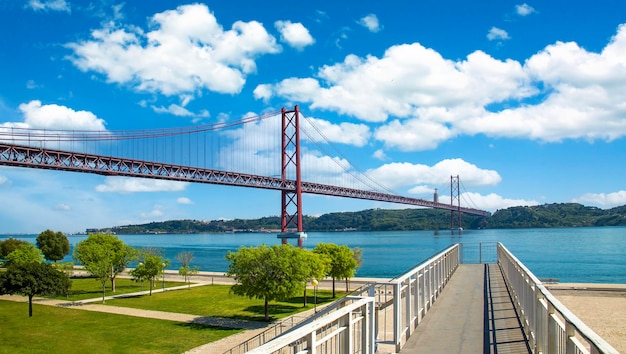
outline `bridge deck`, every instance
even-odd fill
[[[462,264],[456,271],[438,299],[402,349],[400,354],[429,353],[531,353],[502,274],[497,264]]]

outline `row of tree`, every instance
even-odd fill
[[[228,275],[233,277],[237,283],[231,288],[234,294],[260,299],[264,300],[264,319],[269,320],[269,302],[275,300],[283,300],[304,292],[304,303],[306,307],[306,287],[313,279],[317,280],[329,276],[333,281],[332,291],[335,298],[335,279],[348,279],[354,276],[361,263],[361,249],[352,250],[346,246],[320,243],[311,251],[295,247],[288,244],[268,246],[264,245],[253,247],[241,247],[235,252],[230,252],[225,256],[229,262]]]
[[[29,316],[32,316],[32,301],[34,296],[67,294],[71,286],[70,276],[74,267],[73,262],[59,263],[70,251],[69,242],[64,233],[47,230],[38,235],[36,242],[37,247],[29,242],[12,238],[0,242],[0,258],[4,260],[6,270],[0,273],[0,294],[17,294],[27,296],[29,301]],[[150,296],[155,282],[169,263],[158,250],[153,248],[138,250],[127,245],[114,235],[104,234],[91,234],[75,246],[73,257],[84,266],[85,270],[102,284],[103,303],[106,295],[106,282],[111,281],[111,290],[115,293],[115,279],[132,261],[139,261],[138,265],[129,273],[135,281],[150,281]],[[190,276],[198,272],[198,268],[190,265],[193,256],[193,252],[182,252],[176,257],[182,265],[179,272],[190,286]],[[53,262],[47,264],[45,260]]]
[[[269,320],[268,303],[274,300],[283,300],[294,296],[303,291],[305,307],[307,283],[327,277],[332,277],[332,295],[336,295],[335,279],[345,279],[348,292],[348,280],[353,277],[361,263],[361,252],[359,248],[351,249],[346,246],[320,243],[313,250],[309,251],[286,244],[270,246],[242,247],[235,252],[230,252],[225,256],[229,262],[228,275],[233,277],[236,282],[232,289],[234,294],[263,299],[265,303],[265,318]],[[59,271],[63,268],[56,261],[64,258],[69,252],[69,243],[63,234],[46,230],[37,237],[37,249],[31,243],[14,239],[10,239],[0,242],[1,255],[6,261],[6,271],[0,273],[0,293],[26,295],[29,300],[29,316],[32,316],[32,301],[34,296],[62,294],[67,294],[71,286],[68,272]],[[169,263],[159,249],[150,248],[139,250],[129,246],[113,234],[92,234],[75,245],[73,257],[83,265],[85,271],[98,280],[102,287],[102,302],[106,296],[106,284],[110,281],[112,292],[115,292],[115,280],[134,260],[139,262],[129,273],[135,281],[150,281],[150,296],[155,283]],[[182,266],[179,270],[190,288],[190,277],[198,272],[198,267],[191,266],[193,252],[181,252],[176,257]],[[44,258],[53,263],[46,263]]]

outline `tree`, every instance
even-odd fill
[[[78,243],[74,250],[74,258],[84,265],[86,271],[95,277],[101,282],[103,294],[103,304],[105,300],[106,288],[107,279],[111,281],[111,290],[115,292],[115,277],[124,270],[127,266],[136,256],[135,250],[113,235],[101,234],[90,234],[88,238]]]
[[[355,247],[352,249],[353,253],[353,257],[356,263],[356,265],[355,269],[360,268],[362,264],[362,256],[363,252],[361,248],[359,247]],[[347,277],[345,278],[346,286],[346,292],[349,292],[349,278]]]
[[[36,240],[37,247],[41,250],[47,260],[57,262],[55,261],[62,260],[70,251],[70,245],[68,240],[66,236],[61,232],[54,232],[48,229],[39,234]]]
[[[200,267],[198,266],[191,267],[190,264],[193,258],[193,252],[187,251],[182,251],[175,256],[176,260],[180,262],[181,266],[179,269],[179,275],[183,276],[184,280],[188,285],[188,289],[190,289],[190,279],[192,275],[196,275],[199,271]]]
[[[5,259],[8,255],[9,254],[15,250],[25,245],[31,244],[30,243],[30,242],[22,240],[16,239],[11,237],[3,241],[0,241],[0,258],[1,258]]]
[[[145,248],[140,253],[140,262],[135,269],[131,270],[129,273],[135,281],[143,282],[148,279],[150,287],[150,297],[152,294],[152,290],[154,287],[155,280],[162,274],[169,261],[162,256],[160,250],[153,248]]]
[[[27,243],[16,249],[10,253],[6,256],[7,264],[19,264],[40,263],[44,261],[43,253],[38,249],[31,243]]]
[[[306,285],[314,279],[319,280],[325,277],[329,270],[330,264],[330,259],[324,254],[314,253],[310,251],[303,250],[303,257],[302,264],[306,275],[303,300],[303,305],[306,306],[307,304],[307,289]]]
[[[332,277],[333,283],[332,289],[333,297],[335,297],[335,280],[338,279],[350,278],[355,275],[358,264],[353,251],[348,247],[344,245],[340,246],[335,244],[318,243],[313,250],[314,253],[323,254],[327,255],[330,260],[330,266],[327,275]]]
[[[264,300],[264,319],[269,321],[269,301],[285,299],[295,295],[301,291],[307,275],[303,270],[302,264],[298,262],[301,250],[288,244],[269,246],[263,245],[256,247],[241,247],[235,252],[228,252],[225,257],[229,262],[228,275],[233,277],[237,283],[231,289],[235,294]]]
[[[69,290],[71,283],[68,276],[62,272],[58,271],[48,264],[35,262],[21,264],[17,263],[9,264],[5,273],[0,273],[0,294],[17,294],[27,296],[29,303],[29,317],[32,317],[32,301],[34,296],[65,294]]]

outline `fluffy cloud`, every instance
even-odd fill
[[[390,47],[382,58],[371,56],[361,58],[354,55],[347,56],[342,63],[324,66],[318,71],[318,78],[288,78],[274,85],[264,85],[265,99],[270,86],[274,95],[282,96],[297,102],[310,102],[312,107],[332,110],[351,115],[370,122],[384,122],[389,116],[404,117],[415,116],[419,107],[440,107],[461,105],[468,102],[484,105],[513,97],[524,96],[529,93],[524,89],[527,82],[527,76],[518,62],[497,60],[482,52],[473,52],[465,61],[457,62],[444,59],[439,53],[415,43],[410,45],[401,45]]]
[[[509,137],[554,142],[570,139],[600,140],[611,141],[626,135],[626,61],[626,24],[620,26],[612,39],[600,53],[590,52],[572,42],[558,42],[548,46],[522,63],[514,60],[498,60],[481,51],[475,51],[462,60],[445,59],[433,49],[426,48],[418,43],[393,46],[386,50],[383,57],[347,55],[342,63],[320,67],[314,77],[287,78],[275,84],[261,84],[255,91],[255,98],[269,100],[273,97],[309,103],[313,109],[324,109],[352,116],[367,122],[379,123],[373,136],[384,143],[386,147],[406,151],[433,149],[442,142],[459,136],[481,134],[492,137]]]
[[[180,204],[190,205],[194,203],[188,198],[186,197],[180,197],[178,198],[177,199],[177,203]]]
[[[280,52],[280,48],[274,39],[258,21],[235,22],[230,30],[224,30],[208,7],[202,4],[180,6],[175,9],[156,14],[150,20],[151,31],[145,32],[140,28],[130,25],[123,27],[110,22],[91,33],[91,39],[67,44],[74,54],[68,57],[74,65],[83,71],[94,71],[105,75],[110,82],[132,85],[137,91],[158,92],[167,95],[191,94],[203,89],[221,93],[238,93],[244,84],[247,75],[255,72],[256,66],[254,59],[261,55]]]
[[[493,212],[499,209],[504,209],[516,206],[530,206],[539,205],[539,202],[533,200],[513,199],[507,199],[493,193],[484,196],[477,193],[469,192],[462,193],[460,197],[462,205],[479,205],[481,210],[487,210]]]
[[[621,191],[610,193],[588,193],[576,198],[572,200],[572,202],[579,203],[586,205],[590,205],[597,206],[603,208],[610,208],[626,204],[626,191],[621,190]]]
[[[368,126],[363,124],[355,124],[346,122],[338,124],[334,124],[326,120],[311,118],[306,118],[306,124],[303,121],[300,126],[305,130],[306,136],[309,140],[320,141],[321,137],[331,143],[339,143],[362,147],[369,141],[371,134]]]
[[[374,14],[367,14],[369,15],[365,16],[358,21],[358,23],[364,27],[365,27],[371,32],[378,32],[382,29],[378,19],[376,15]]]
[[[91,112],[85,111],[76,111],[71,108],[59,105],[53,104],[42,105],[41,101],[37,100],[33,100],[28,103],[20,104],[19,109],[22,113],[24,117],[24,122],[12,122],[2,123],[0,126],[5,127],[14,127],[34,129],[78,130],[92,130],[105,131],[105,121],[99,118]]]
[[[520,16],[527,16],[531,14],[536,12],[536,10],[531,6],[525,3],[524,3],[520,5],[516,5],[515,8],[516,13]]]
[[[461,175],[463,179],[463,185],[469,188],[485,186],[492,186],[498,184],[501,180],[500,175],[495,171],[482,169],[461,159],[445,159],[432,166],[419,164],[403,163],[389,163],[375,169],[367,171],[367,175],[387,188],[396,190],[400,189],[420,187],[412,191],[423,191],[425,185],[431,192],[444,181],[449,180],[451,175]]]
[[[151,106],[154,112],[162,114],[171,114],[176,116],[185,117],[193,117],[197,120],[201,118],[206,118],[211,116],[207,110],[203,110],[199,113],[195,113],[190,111],[184,107],[176,104],[171,104],[167,107],[160,106],[160,107],[155,106]]]
[[[27,3],[26,7],[30,8],[36,11],[52,11],[71,12],[69,4],[64,0],[51,0],[47,1],[37,0],[31,0]]]
[[[101,192],[131,193],[138,192],[174,192],[186,190],[188,183],[175,181],[162,180],[125,177],[106,177],[104,184],[98,185],[96,187],[96,191]]]
[[[307,28],[300,23],[293,23],[289,21],[276,21],[275,24],[276,29],[280,32],[281,36],[281,40],[285,42],[290,46],[300,50],[307,46],[312,45],[315,41],[309,32]]]
[[[487,37],[490,41],[499,40],[499,41],[504,40],[510,39],[508,33],[504,30],[496,27],[492,27],[489,31],[487,35]]]

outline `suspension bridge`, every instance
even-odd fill
[[[451,193],[450,204],[399,195],[389,190],[358,169],[325,137],[315,119],[305,117],[296,105],[293,110],[284,109],[257,116],[248,116],[237,120],[197,126],[140,130],[108,130],[104,131],[31,129],[5,126],[0,128],[0,165],[97,174],[107,176],[135,177],[277,190],[281,192],[281,234],[286,238],[301,238],[303,234],[302,217],[302,193],[377,201],[448,210],[451,212],[451,229],[461,228],[461,213],[488,216],[488,212],[475,208],[461,206],[458,176],[451,178]],[[302,146],[308,146],[304,155]],[[280,117],[280,125],[275,121]]]

